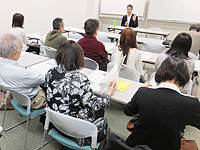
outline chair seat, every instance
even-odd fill
[[[63,145],[72,149],[76,149],[79,150],[80,148],[80,146],[72,140],[69,139],[63,136],[58,132],[54,129],[52,129],[47,133],[57,141]],[[82,150],[91,150],[93,149],[89,146],[83,146]],[[100,143],[97,143],[97,147],[98,147]]]
[[[28,117],[27,116],[27,110],[23,107],[14,99],[12,99],[11,102],[14,108],[20,115]],[[30,120],[31,119],[45,112],[45,109],[40,109],[38,110],[31,110],[30,114],[29,118],[30,116]]]

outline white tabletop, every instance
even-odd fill
[[[68,32],[74,32],[78,33],[85,34],[85,30],[80,28],[70,27],[65,27],[65,31]],[[109,38],[118,38],[118,34],[108,32],[98,31],[98,34],[100,34],[104,35]]]
[[[138,88],[142,86],[144,84],[137,82],[133,81],[122,78],[119,77],[119,80],[126,81],[131,83],[127,90],[124,92],[119,91],[115,91],[111,97],[111,100],[124,104],[128,103],[131,99],[132,97],[138,89]],[[56,63],[54,59],[49,59],[49,60],[33,65],[27,68],[37,71],[45,75],[46,72],[53,67],[57,66],[56,65]],[[89,76],[93,71],[93,70],[86,68],[84,68],[80,71],[87,76]],[[94,93],[98,95],[101,94],[98,90],[94,89],[93,88]]]
[[[140,51],[142,55],[142,61],[146,63],[155,64],[156,62],[156,60],[159,54],[150,52],[142,51]],[[194,70],[196,71],[200,71],[200,60],[195,60],[195,66]]]
[[[160,35],[167,36],[171,33],[168,31],[158,31],[152,30],[141,28],[131,28],[133,29],[137,32],[151,34]],[[108,29],[122,30],[126,28],[128,28],[123,26],[118,26],[112,27],[114,26],[108,26]]]
[[[26,52],[22,52],[22,53],[18,61],[18,63],[20,66],[27,67],[37,64],[44,61],[49,60],[49,58],[47,57],[45,57],[38,55]]]

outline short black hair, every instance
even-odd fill
[[[193,30],[197,32],[199,32],[200,30],[200,24],[199,23],[197,24],[191,24],[189,30]]]
[[[168,80],[175,80],[175,83],[179,84],[179,86],[184,87],[186,83],[187,84],[190,79],[190,77],[187,65],[184,61],[183,59],[178,58],[170,56],[168,56],[163,62],[159,68],[158,69],[155,76],[155,81],[158,83],[164,82]]]
[[[23,28],[24,16],[23,15],[19,13],[16,13],[13,15],[12,24],[13,29],[14,27],[18,27]]]
[[[81,46],[77,43],[71,40],[67,40],[61,44],[57,50],[56,54],[55,59],[58,65],[62,65],[68,71],[76,70],[77,69],[82,69],[80,68],[84,67],[84,52]]]
[[[55,18],[53,21],[53,29],[55,30],[59,30],[59,29],[63,24],[63,19],[61,18]]]
[[[96,19],[89,19],[85,21],[84,26],[84,27],[86,34],[90,35],[94,35],[95,31],[98,30],[99,26],[99,21]]]
[[[188,53],[190,49],[192,44],[192,40],[191,36],[187,33],[181,33],[179,34],[178,34],[172,42],[171,47],[166,53],[167,54],[171,56],[173,56],[183,59],[187,59],[188,57]]]
[[[133,9],[133,5],[129,4],[128,6],[127,4],[127,7],[131,7],[131,9]]]

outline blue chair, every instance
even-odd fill
[[[92,146],[80,146],[77,144],[72,140],[63,136],[58,132],[54,129],[52,129],[47,133],[54,139],[58,142],[67,147],[73,149],[80,150],[78,149],[89,150],[96,149],[99,145],[99,143],[97,143],[97,136],[98,132],[97,128],[93,123],[77,118],[66,115],[55,111],[48,108],[45,108],[46,114],[46,119],[44,129],[45,129],[43,137],[42,145],[42,149],[48,142],[44,144],[45,136],[46,133],[49,128],[49,123],[51,122],[58,130],[67,135],[71,137],[78,138],[85,138],[90,137],[92,138],[91,145]]]
[[[8,131],[19,125],[23,124],[23,123],[27,122],[26,127],[25,137],[24,150],[26,150],[26,143],[28,130],[28,126],[29,120],[34,118],[38,116],[43,114],[46,111],[43,109],[35,110],[31,110],[31,101],[29,97],[25,95],[23,95],[14,91],[8,90],[7,89],[7,95],[9,95],[8,93],[13,94],[11,95],[15,98],[11,100],[11,102],[15,110],[22,116],[28,117],[27,118],[27,119],[17,124],[12,126],[5,130],[6,131]],[[4,125],[6,110],[6,106],[5,109],[3,122],[3,126]],[[27,108],[26,110],[23,106],[26,106]]]

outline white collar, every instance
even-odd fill
[[[166,88],[171,89],[181,94],[180,90],[175,84],[171,83],[163,82],[164,83],[160,83],[156,88]]]
[[[174,84],[172,83],[162,82],[164,83],[160,83],[157,87],[154,88],[166,88],[171,89],[175,91],[184,96],[186,96],[196,98],[194,96],[182,93],[181,93],[180,89]]]

